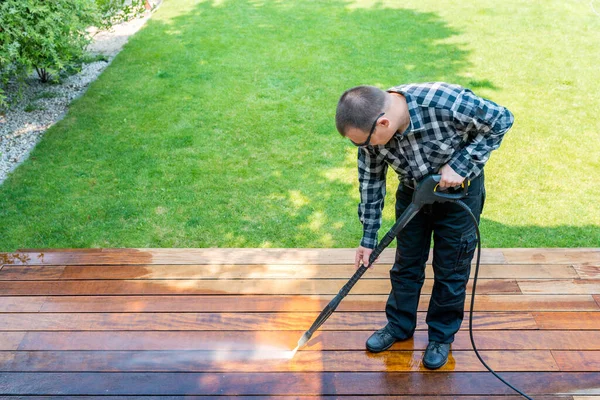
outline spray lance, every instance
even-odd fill
[[[331,301],[322,311],[308,330],[302,335],[294,352],[303,347],[310,339],[313,334],[329,317],[335,310],[344,297],[346,297],[352,288],[379,256],[386,247],[395,239],[398,234],[412,219],[424,205],[431,204],[435,202],[454,202],[466,196],[468,191],[468,182],[462,185],[463,190],[457,193],[442,192],[437,190],[441,179],[441,175],[431,175],[421,180],[414,191],[411,203],[402,214],[372,252],[369,258],[369,262],[367,266],[361,265],[354,274]]]

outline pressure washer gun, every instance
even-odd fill
[[[311,326],[302,336],[298,341],[298,345],[294,351],[298,350],[308,342],[313,334],[329,317],[335,310],[343,298],[349,293],[352,288],[379,256],[386,247],[396,238],[398,234],[412,219],[424,205],[436,203],[454,202],[463,198],[467,195],[469,182],[465,181],[462,185],[462,191],[455,193],[451,193],[438,190],[441,175],[430,175],[422,180],[417,186],[413,194],[412,200],[410,204],[387,233],[370,255],[368,266],[361,265],[354,274],[327,306],[323,310]]]

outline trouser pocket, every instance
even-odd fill
[[[462,235],[459,244],[459,249],[454,267],[455,272],[463,272],[469,268],[472,259],[477,245],[477,239],[476,232],[472,232],[470,233]]]

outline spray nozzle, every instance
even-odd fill
[[[312,332],[308,331],[306,331],[299,340],[298,343],[297,349],[299,349],[303,347],[310,339],[312,335]]]

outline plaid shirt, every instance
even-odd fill
[[[377,244],[377,233],[381,224],[381,217],[386,191],[386,172],[389,165],[396,171],[401,182],[412,187],[425,176],[438,172],[441,167],[447,163],[460,175],[472,179],[480,174],[492,151],[498,148],[504,135],[514,123],[514,117],[510,111],[489,100],[477,96],[470,90],[457,85],[437,82],[433,83],[399,85],[388,90],[388,92],[396,92],[405,96],[410,116],[409,128],[402,134],[397,132],[387,144],[363,147],[358,149],[358,169],[360,194],[361,200],[358,207],[358,214],[363,227],[362,247],[375,248]]]

